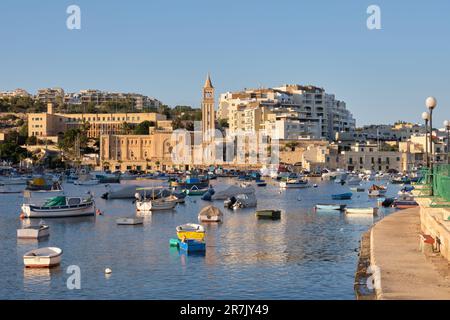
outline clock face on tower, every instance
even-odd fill
[[[212,93],[208,91],[206,92],[205,93],[205,98],[212,98]]]

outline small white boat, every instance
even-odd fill
[[[21,229],[17,229],[17,238],[20,239],[36,239],[38,240],[42,238],[48,237],[50,233],[49,232],[49,226],[45,225],[41,225],[37,226],[28,226]]]
[[[293,188],[306,188],[311,187],[308,185],[308,181],[299,179],[289,179],[286,181],[281,181],[280,183],[280,187],[284,189]]]
[[[144,188],[139,188],[135,190],[139,191],[144,191],[144,195],[142,197],[140,193],[136,193],[136,207],[137,211],[147,212],[151,211],[170,210],[174,209],[178,202],[178,198],[174,197],[168,197],[157,199],[155,195],[155,190],[160,190],[164,188],[158,188],[146,187]],[[151,197],[147,198],[147,191],[151,191],[152,195]]]
[[[43,205],[25,204],[22,205],[22,211],[27,218],[61,218],[68,217],[91,216],[95,215],[95,204],[92,197],[85,199],[78,197],[71,197],[59,196],[47,200]]]
[[[348,215],[371,215],[373,216],[378,214],[378,208],[376,207],[370,207],[366,208],[347,208],[345,209],[345,213]]]
[[[93,177],[92,175],[88,174],[81,174],[78,179],[74,181],[73,182],[74,185],[85,186],[90,186],[99,184],[99,180]]]
[[[170,210],[174,209],[178,202],[175,200],[169,199],[171,200],[165,199],[158,199],[154,200],[148,200],[136,201],[136,205],[137,211],[153,211],[166,210]]]
[[[372,197],[376,197],[383,196],[386,194],[387,190],[387,188],[383,186],[372,185],[368,190],[368,195]]]
[[[117,226],[118,225],[139,225],[143,224],[144,220],[143,217],[129,217],[127,218],[120,218],[116,219]]]
[[[58,265],[61,263],[62,253],[63,253],[62,249],[55,247],[45,247],[47,248],[42,248],[29,251],[23,257],[24,264],[26,268],[50,268]]]
[[[344,204],[318,204],[315,206],[316,210],[330,211],[333,210],[341,211],[345,209],[346,207],[346,205]]]
[[[204,222],[221,222],[223,218],[223,214],[218,208],[211,205],[204,208],[200,211],[198,217],[199,221]]]

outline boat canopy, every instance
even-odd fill
[[[64,196],[58,196],[49,199],[45,202],[43,206],[45,207],[49,207],[62,206],[66,205],[66,197]]]
[[[223,215],[223,213],[216,207],[211,205],[204,208],[200,211],[199,216],[206,216],[213,217],[217,216],[222,217]]]
[[[232,197],[236,196],[240,194],[250,194],[255,193],[255,190],[253,186],[249,185],[242,187],[241,187],[233,185],[224,190],[218,191],[212,196],[212,200],[225,200]]]

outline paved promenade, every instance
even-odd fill
[[[381,289],[377,291],[377,299],[412,299],[416,300],[439,299],[450,299],[450,276],[449,263],[441,257],[433,255],[425,256],[419,249],[420,218],[419,209],[406,209],[385,218],[373,227],[371,234],[371,262],[380,268],[381,276]]]

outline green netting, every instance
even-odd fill
[[[439,165],[434,168],[433,173],[433,192],[435,197],[441,198],[445,200],[450,202],[450,165]]]

